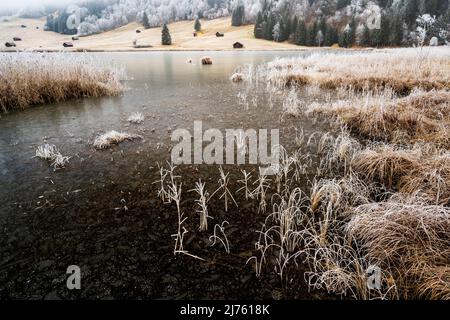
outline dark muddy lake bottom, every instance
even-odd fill
[[[303,118],[292,119],[283,117],[279,100],[271,110],[262,97],[257,106],[250,105],[248,109],[239,103],[238,93],[244,90],[246,84],[234,84],[228,79],[236,67],[250,63],[257,65],[280,56],[299,56],[299,52],[212,52],[213,66],[202,66],[199,62],[204,52],[160,52],[155,53],[106,53],[92,54],[98,59],[123,65],[129,78],[125,82],[127,89],[121,97],[80,100],[32,108],[0,117],[0,227],[0,299],[70,299],[77,298],[100,299],[311,299],[323,297],[322,293],[309,292],[305,283],[301,264],[291,266],[284,281],[268,267],[258,279],[252,264],[246,262],[255,252],[255,244],[265,216],[258,212],[258,204],[255,200],[247,201],[239,190],[240,169],[258,170],[253,166],[223,165],[224,170],[230,173],[230,185],[239,207],[233,205],[225,212],[223,199],[213,198],[208,207],[211,217],[208,232],[198,232],[199,217],[195,210],[196,195],[189,192],[201,178],[210,194],[218,187],[219,165],[181,165],[175,171],[182,181],[181,207],[187,218],[184,248],[204,261],[185,255],[173,255],[174,240],[171,235],[177,231],[177,213],[175,205],[163,204],[157,196],[159,173],[157,162],[163,164],[170,159],[171,132],[179,127],[193,132],[194,121],[201,120],[205,129],[280,129],[281,144],[292,151],[297,130],[303,130],[306,136],[321,129]],[[95,136],[110,130],[140,134],[144,139],[123,143],[104,151],[97,151],[91,146]],[[64,169],[55,171],[45,161],[35,158],[35,148],[45,142],[56,145],[63,155],[72,157]],[[219,243],[212,247],[209,240],[215,224],[229,221],[226,231],[230,244],[230,255]],[[66,286],[68,265],[78,265],[81,269],[81,290],[68,290]],[[138,125],[128,124],[127,117],[137,110],[145,115],[145,123]],[[191,57],[193,64],[186,62]]]

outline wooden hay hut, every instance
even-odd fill
[[[243,44],[239,42],[235,42],[233,45],[233,48],[236,49],[240,49],[244,47],[244,46]]]
[[[63,47],[68,48],[69,47],[73,47],[74,46],[73,43],[69,42],[64,42],[63,45]]]
[[[218,32],[216,32],[216,37],[224,37],[224,33]]]
[[[16,44],[13,42],[7,42],[6,41],[5,46],[9,48],[10,47],[16,47]]]

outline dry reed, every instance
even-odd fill
[[[129,134],[124,132],[119,132],[112,130],[95,138],[93,145],[96,149],[107,149],[111,147],[112,145],[121,143],[122,142],[127,140],[142,139],[142,136],[133,134]]]
[[[324,89],[352,88],[359,91],[364,90],[374,90],[388,88],[399,94],[408,94],[415,88],[420,88],[427,91],[434,89],[450,89],[450,62],[446,48],[431,48],[426,55],[418,55],[415,49],[395,49],[383,51],[363,52],[345,55],[339,54],[314,54],[305,58],[290,58],[278,59],[268,64],[266,72],[268,81],[279,87],[294,85],[317,85]]]
[[[32,53],[16,53],[14,54],[4,54],[0,56],[0,110],[4,113],[15,110],[22,110],[31,106],[87,97],[115,96],[121,93],[123,89],[120,79],[122,75],[121,71],[114,67],[100,65],[86,55],[53,54]]]

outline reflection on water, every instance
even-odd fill
[[[202,66],[199,59],[207,53],[197,52],[154,52],[150,53],[93,53],[97,59],[123,65],[129,78],[126,82],[127,89],[121,97],[86,99],[36,107],[4,116],[0,120],[0,175],[3,186],[0,190],[0,198],[3,204],[10,204],[31,201],[47,191],[59,187],[63,190],[76,189],[105,177],[113,180],[118,173],[122,176],[132,175],[138,163],[145,162],[147,166],[154,166],[156,161],[163,161],[169,158],[170,132],[178,127],[192,130],[194,120],[203,120],[204,129],[212,128],[279,128],[279,111],[271,110],[263,105],[246,110],[238,104],[237,94],[239,86],[230,82],[229,78],[237,66],[251,63],[256,65],[279,56],[295,56],[301,53],[277,52],[208,52],[214,63],[210,66]],[[107,151],[95,151],[90,144],[97,134],[109,130],[120,130],[143,135],[145,140],[126,143]],[[55,144],[63,154],[72,157],[66,169],[55,172],[43,161],[33,158],[36,147],[44,141]],[[134,111],[141,111],[147,117],[143,125],[129,125],[126,118]],[[293,140],[281,130],[282,139]],[[306,133],[311,125],[304,123]]]
[[[199,298],[220,298],[267,299],[280,289],[278,275],[272,274],[265,279],[254,279],[254,270],[245,262],[252,254],[264,216],[258,213],[258,205],[235,194],[239,207],[233,206],[225,213],[222,198],[210,200],[211,225],[230,221],[226,231],[231,243],[231,254],[225,254],[220,246],[211,247],[208,239],[212,232],[198,232],[198,218],[191,189],[199,179],[206,182],[210,194],[217,188],[218,170],[216,165],[182,166],[178,167],[183,183],[182,206],[189,218],[185,223],[189,232],[185,240],[189,251],[206,259],[205,263],[173,255],[173,234],[176,227],[176,208],[161,202],[156,196],[158,185],[153,183],[159,178],[156,162],[163,163],[170,159],[171,132],[179,127],[193,132],[194,120],[202,120],[203,129],[280,129],[280,142],[288,149],[294,147],[296,130],[302,130],[306,136],[320,129],[306,119],[282,117],[280,98],[275,97],[273,110],[269,106],[263,85],[257,93],[257,107],[251,102],[248,108],[240,104],[238,94],[247,89],[245,83],[235,84],[228,79],[236,67],[251,63],[256,65],[280,56],[294,56],[300,53],[240,52],[210,52],[214,65],[202,66],[199,62],[204,52],[153,52],[149,53],[95,53],[96,58],[124,66],[129,77],[126,82],[127,89],[122,96],[79,100],[32,108],[0,117],[0,226],[4,232],[0,233],[0,298],[51,298],[56,296],[64,298],[162,298],[166,299]],[[108,150],[98,151],[91,146],[97,134],[110,130],[124,131],[141,135],[144,139],[123,143]],[[45,141],[56,145],[63,155],[72,157],[65,169],[54,172],[47,162],[34,158],[36,147]],[[69,292],[65,286],[66,267],[73,264],[80,264],[84,275],[82,282],[87,284],[80,292]],[[241,187],[237,182],[241,177],[242,166],[224,166],[224,170],[230,173],[230,188],[234,193]],[[145,122],[140,125],[128,124],[127,117],[137,110],[145,115]],[[288,297],[309,297],[309,291],[294,284],[293,291]],[[294,274],[302,278],[298,283],[305,283],[297,269]]]

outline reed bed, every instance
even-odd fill
[[[59,53],[15,53],[0,55],[0,109],[2,113],[18,110],[22,110],[28,107],[42,104],[59,102],[74,99],[88,97],[115,96],[122,92],[123,87],[120,81],[124,73],[116,67],[99,64],[85,54],[72,55]]]
[[[366,138],[393,143],[412,144],[418,142],[429,142],[445,148],[450,147],[450,91],[434,90],[427,92],[420,90],[414,90],[409,96],[402,98],[396,98],[392,90],[385,90],[380,92],[367,92],[363,94],[350,94],[346,99],[321,103],[315,102],[308,106],[306,113],[312,117],[325,116],[334,118],[357,134]]]
[[[295,285],[288,277],[300,263],[308,267],[303,277],[311,290],[320,289],[346,298],[363,299],[450,299],[450,155],[448,139],[449,118],[448,113],[450,64],[445,50],[434,49],[424,56],[413,50],[402,49],[343,55],[312,56],[308,58],[280,59],[261,67],[246,66],[234,71],[245,78],[238,96],[241,105],[248,109],[253,103],[256,93],[264,91],[270,107],[278,96],[283,115],[298,117],[305,115],[314,120],[329,120],[331,131],[326,133],[314,133],[308,138],[301,129],[293,138],[298,149],[289,153],[280,145],[278,171],[272,176],[241,171],[238,190],[233,190],[232,175],[219,168],[218,188],[209,196],[205,183],[199,180],[191,190],[198,196],[193,205],[199,216],[200,233],[210,232],[211,245],[221,244],[228,254],[231,250],[225,227],[227,220],[208,229],[211,201],[220,201],[228,212],[230,202],[239,209],[242,201],[251,202],[263,219],[262,225],[257,232],[253,256],[247,260],[259,277],[263,272],[276,272],[284,286]],[[177,203],[178,219],[174,253],[189,253],[183,245],[187,218],[181,205],[181,183],[176,183],[172,167],[168,170],[160,167],[159,196],[163,202]],[[311,152],[317,152],[320,167],[313,166]],[[323,88],[333,89],[334,97],[320,94]],[[312,104],[302,97],[305,92],[313,96],[316,102]],[[379,282],[369,283],[369,274],[379,275]],[[318,170],[312,179],[311,170]]]
[[[294,268],[300,260],[309,267],[304,276],[309,288],[325,290],[330,293],[357,299],[450,299],[450,197],[449,88],[450,62],[446,49],[424,49],[419,53],[417,49],[400,49],[340,55],[313,55],[307,58],[278,59],[257,70],[254,78],[268,86],[266,92],[282,91],[283,113],[295,116],[305,115],[314,120],[328,120],[333,132],[305,137],[303,132],[295,137],[296,144],[303,152],[313,145],[321,161],[308,195],[300,191],[298,174],[289,169],[281,189],[281,176],[276,175],[267,187],[277,191],[272,198],[272,208],[267,210],[267,217],[255,244],[256,254],[247,261],[254,263],[256,275],[274,269],[283,279],[290,264]],[[376,287],[368,286],[368,271],[379,271],[380,281]],[[305,93],[316,101],[309,104],[300,103],[300,96]],[[248,177],[244,176],[242,183],[248,185]],[[332,90],[332,94],[324,93],[323,89]],[[298,173],[304,176],[308,169]]]
[[[279,87],[284,87],[294,85],[317,85],[323,89],[351,88],[358,91],[367,90],[376,90],[388,88],[399,94],[408,94],[415,88],[420,88],[427,91],[435,89],[437,90],[450,89],[450,64],[447,48],[430,48],[423,54],[419,54],[415,49],[399,49],[382,51],[364,52],[349,54],[314,54],[305,58],[290,58],[278,59],[268,64],[265,72],[268,81]]]

